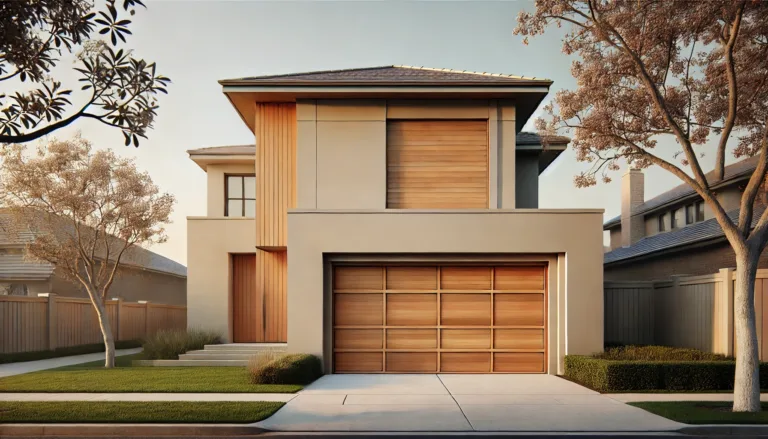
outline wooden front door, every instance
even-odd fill
[[[382,265],[350,266],[338,265],[333,269],[333,360],[335,373],[432,373],[439,372],[462,373],[542,373],[546,371],[547,346],[546,339],[546,266],[484,266],[433,265],[425,266]]]
[[[258,254],[233,254],[231,258],[232,276],[232,311],[233,343],[286,342],[287,338],[286,319],[286,294],[287,290],[286,273],[286,264],[287,260],[285,252],[267,252],[259,251]]]

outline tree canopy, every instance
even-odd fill
[[[134,16],[136,6],[145,6],[141,0],[122,0],[122,5],[117,5],[115,0],[107,0],[98,9],[91,0],[0,1],[0,24],[3,30],[0,34],[0,83],[4,91],[14,87],[17,91],[10,93],[0,93],[0,143],[18,143],[32,141],[69,125],[79,119],[93,119],[122,131],[126,145],[139,146],[139,138],[146,138],[147,130],[152,128],[158,106],[156,98],[158,93],[166,93],[170,79],[157,73],[155,63],[135,57],[131,50],[121,47],[132,34],[129,28],[133,22],[122,15]],[[74,105],[72,90],[50,75],[67,55],[75,57],[76,63],[73,68],[77,72],[82,104]]]

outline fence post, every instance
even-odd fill
[[[57,312],[56,293],[45,293],[37,295],[47,297],[47,344],[48,350],[55,350],[58,344],[57,335]]]
[[[719,337],[721,341],[719,348],[717,352],[729,356],[734,355],[734,309],[733,311],[734,301],[733,268],[724,268],[719,271],[722,288],[718,290],[720,298],[717,308],[719,315]]]
[[[122,309],[123,301],[122,297],[112,298],[117,301],[116,306],[115,321],[114,323],[116,326],[115,330],[116,334],[116,341],[120,341],[123,339],[122,334]]]
[[[151,304],[150,301],[139,301],[139,303],[144,303],[145,307],[145,318],[144,339],[145,339],[149,338],[150,334],[150,308]]]

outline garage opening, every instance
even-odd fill
[[[547,269],[545,265],[495,265],[489,266],[437,265],[335,265],[332,270],[333,326],[333,368],[336,373],[545,373],[547,349],[546,336]]]

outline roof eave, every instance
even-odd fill
[[[236,86],[264,86],[269,87],[300,86],[323,87],[352,86],[377,87],[382,86],[432,86],[436,87],[455,86],[485,87],[492,86],[528,86],[532,85],[550,87],[554,82],[547,79],[522,79],[490,81],[439,81],[431,82],[422,80],[416,81],[403,80],[389,81],[343,80],[345,81],[323,80],[268,80],[234,79],[218,80],[219,84],[225,87]]]
[[[692,248],[696,248],[727,240],[723,234],[719,236],[705,238],[697,241],[693,241],[674,245],[629,257],[608,262],[604,262],[604,266],[618,265],[624,263],[635,262],[662,254],[677,252]]]

